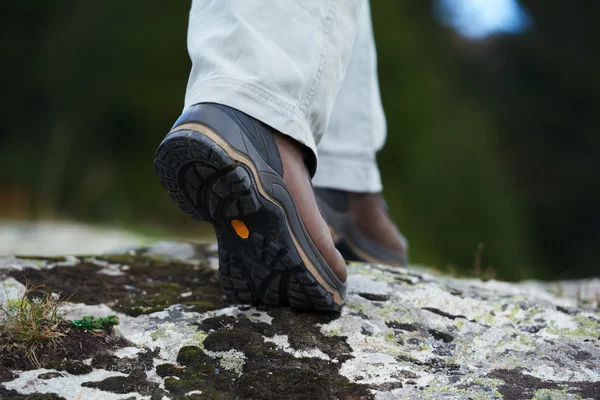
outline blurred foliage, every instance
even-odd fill
[[[533,18],[533,31],[520,36],[500,36],[478,41],[465,40],[433,19],[432,1],[375,1],[372,7],[379,57],[380,84],[389,127],[388,142],[379,157],[388,202],[402,230],[410,238],[413,261],[470,272],[476,257],[485,269],[491,264],[502,278],[563,278],[598,274],[594,254],[600,242],[600,181],[596,176],[600,168],[600,88],[599,65],[600,27],[593,18],[600,13],[600,1],[583,0],[576,3],[560,0],[553,2],[521,1]],[[188,219],[172,203],[155,178],[151,165],[155,148],[180,113],[190,64],[185,45],[189,2],[140,1],[118,2],[40,1],[24,0],[0,5],[3,61],[0,65],[3,120],[0,143],[0,215],[21,218],[63,217],[113,223],[161,226],[171,232],[198,233],[206,228]],[[485,244],[483,255],[473,256]]]

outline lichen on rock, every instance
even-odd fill
[[[34,283],[43,282],[62,295],[71,296],[70,315],[84,309],[86,315],[104,316],[118,312],[119,324],[114,327],[114,340],[121,340],[117,346],[106,344],[106,351],[75,357],[70,352],[60,359],[47,360],[47,368],[26,370],[16,364],[0,363],[0,395],[27,398],[100,398],[243,399],[570,399],[600,399],[600,311],[595,303],[553,293],[553,285],[536,282],[512,283],[447,277],[422,268],[396,268],[356,263],[350,264],[348,302],[340,315],[296,311],[288,308],[268,309],[227,305],[217,281],[213,246],[163,243],[153,248],[131,249],[123,253],[84,257],[11,259],[0,267],[0,281],[7,282],[10,290],[0,301],[9,301],[20,293],[20,286],[27,278]]]

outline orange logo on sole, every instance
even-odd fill
[[[238,236],[246,240],[249,236],[249,230],[245,223],[239,220],[232,220],[231,222],[231,226],[233,227],[235,231]]]

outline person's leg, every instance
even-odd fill
[[[304,0],[290,1],[268,0],[194,0],[191,7],[188,36],[188,50],[193,63],[185,98],[185,109],[197,103],[210,102],[228,105],[257,119],[306,146],[316,155],[316,145],[325,131],[351,54],[363,0]],[[313,175],[315,165],[310,166]]]
[[[318,209],[310,178],[316,167],[316,145],[328,122],[348,61],[356,33],[362,0],[313,0],[291,1],[269,0],[195,0],[191,9],[188,42],[193,65],[186,95],[186,109],[158,148],[155,159],[155,169],[162,183],[181,209],[196,219],[206,220],[213,224],[219,245],[219,277],[227,295],[234,302],[339,310],[344,301],[346,286],[346,266]]]
[[[326,134],[318,145],[319,167],[313,180],[320,206],[334,236],[337,247],[346,259],[397,265],[405,265],[407,261],[407,242],[391,219],[380,193],[382,189],[381,178],[375,155],[383,146],[386,135],[386,121],[381,101],[377,73],[377,59],[369,3],[365,2],[361,13],[359,28],[343,83],[338,94]]]
[[[358,30],[344,79],[337,96],[325,135],[318,145],[319,167],[313,181],[314,187],[359,192],[379,193],[382,189],[381,177],[376,160],[376,154],[384,145],[386,134],[386,121],[381,101],[377,73],[377,58],[369,2],[364,2],[361,11]]]

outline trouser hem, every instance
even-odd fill
[[[376,161],[344,159],[324,155],[320,155],[319,160],[319,166],[313,181],[314,187],[342,190],[352,192],[369,193],[378,193],[382,191],[382,185],[380,173]]]
[[[243,112],[301,143],[309,149],[311,158],[308,166],[312,176],[317,167],[317,153],[315,140],[306,120],[297,108],[286,103],[268,91],[251,84],[231,78],[214,78],[195,85],[186,96],[185,109],[195,104],[209,102],[221,104],[231,107]]]

